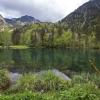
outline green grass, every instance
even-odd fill
[[[0,49],[9,49],[7,48],[12,49],[23,49],[36,48],[46,48],[42,46],[37,46],[33,47],[25,45],[13,45],[8,47],[6,46],[2,47],[4,46],[0,46]]]
[[[26,49],[31,48],[25,45],[13,45],[15,46],[10,46],[11,49]]]
[[[2,47],[4,46],[0,46],[1,49],[7,49],[5,48],[16,49],[26,49],[31,48],[29,46],[25,45],[13,45],[8,47],[6,46]]]

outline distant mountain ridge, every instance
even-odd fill
[[[94,31],[100,36],[100,0],[89,0],[91,1],[87,2],[81,6],[73,12],[67,16],[63,19],[60,21],[68,26],[68,28],[70,28],[73,32],[82,33],[80,32],[84,33],[88,33]],[[100,40],[100,37],[98,37],[99,38]]]
[[[16,27],[19,26],[24,26],[26,24],[30,24],[39,23],[41,22],[37,19],[31,16],[25,15],[26,16],[22,16],[18,18],[13,18],[11,19],[5,18],[5,20],[8,24],[8,25]]]

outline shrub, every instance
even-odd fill
[[[36,75],[29,73],[30,74],[25,74],[18,80],[17,85],[18,86],[20,91],[22,90],[24,91],[27,90],[25,91],[29,90],[32,91],[36,91],[40,89],[41,91],[42,85],[41,87],[42,83],[41,82]]]
[[[63,90],[69,88],[71,85],[71,81],[67,81],[60,78],[53,73],[54,72],[49,71],[47,72],[45,72],[42,76],[42,80],[45,85],[46,91],[49,91],[47,90],[52,91],[57,91],[55,90],[59,91],[57,90]]]
[[[100,79],[99,74],[93,73],[91,74],[87,73],[89,74],[85,73],[81,73],[80,75],[74,75],[72,79],[73,84],[80,83],[78,84],[84,83],[88,83],[90,80],[90,82],[94,82],[94,84],[96,84],[99,88],[100,86]]]
[[[89,80],[93,82],[100,88],[100,75],[98,74],[94,74],[96,73],[92,74],[91,74],[89,78]]]
[[[98,89],[97,88],[93,83],[86,83],[82,84],[78,84],[71,88],[67,91],[65,91],[61,92],[60,96],[61,100],[99,100],[100,96],[99,97],[100,93],[100,90]]]
[[[8,89],[10,87],[11,83],[8,72],[5,70],[0,70],[0,91],[2,91]]]
[[[88,74],[83,73],[85,74],[75,75],[73,76],[72,81],[72,82],[76,84],[77,83],[87,83],[89,81],[87,75]]]

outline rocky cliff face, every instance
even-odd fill
[[[6,23],[3,17],[0,15],[0,31],[3,31],[6,24]]]
[[[90,32],[95,31],[100,36],[99,32],[100,34],[100,0],[90,0],[90,1],[84,4],[77,9],[73,12],[63,19],[60,21],[62,22],[68,26],[68,28],[70,28],[73,32],[82,33],[92,33]],[[99,38],[100,40],[100,37]]]

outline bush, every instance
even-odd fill
[[[42,78],[42,80],[45,85],[46,91],[57,91],[64,90],[70,87],[71,85],[71,81],[67,81],[60,78],[50,71],[47,72],[43,74],[41,80]]]
[[[89,81],[94,83],[95,84],[99,87],[100,87],[100,79],[99,74],[93,73],[91,74],[87,73],[89,74],[85,73],[81,73],[80,75],[74,75],[72,79],[73,84],[76,83],[74,84],[79,83],[79,84],[84,83],[88,83]]]
[[[65,91],[61,92],[60,96],[61,100],[99,100],[100,96],[100,90],[98,89],[97,88],[93,83],[86,83],[82,84],[78,84],[71,88],[67,91]]]
[[[100,75],[98,74],[93,73],[95,74],[91,74],[89,78],[90,81],[94,82],[94,84],[96,84],[100,89]]]
[[[73,84],[76,83],[74,84],[79,83],[81,84],[82,83],[87,83],[89,81],[87,75],[88,74],[83,73],[85,74],[78,75],[74,75],[72,79]]]
[[[30,74],[25,74],[18,80],[17,85],[19,89],[19,91],[27,91],[28,90],[33,91],[37,91],[41,90],[42,86],[42,83],[41,82],[36,75],[29,73]]]
[[[11,83],[8,73],[6,70],[0,70],[0,91],[2,91],[8,89],[10,87]]]

